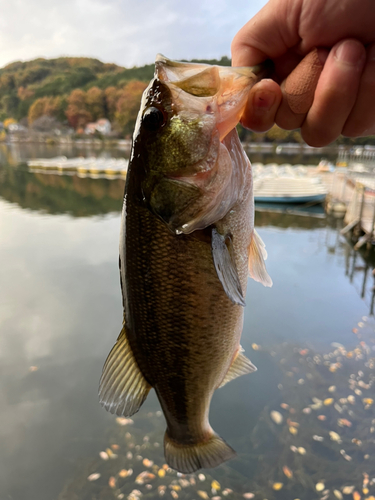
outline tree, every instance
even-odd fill
[[[105,104],[104,97],[104,92],[97,87],[91,87],[86,94],[86,99],[87,111],[90,112],[94,120],[105,117],[105,113],[104,104]]]
[[[143,92],[147,86],[147,83],[135,80],[133,80],[126,85],[122,90],[119,96],[117,103],[115,116],[116,120],[122,128],[124,133],[129,133],[133,130],[140,105],[140,103]]]
[[[86,93],[80,89],[76,89],[72,91],[67,100],[68,104],[68,107],[66,111],[66,116],[71,126],[75,129],[79,127],[83,127],[93,119],[92,114],[87,110],[86,97]]]
[[[45,115],[52,117],[57,117],[61,110],[62,100],[58,97],[45,97],[35,100],[30,107],[28,114],[28,120],[31,125],[35,120]]]

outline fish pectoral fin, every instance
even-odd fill
[[[137,412],[146,398],[151,387],[146,381],[137,364],[126,336],[125,328],[124,326],[115,344],[110,352],[104,365],[99,388],[99,396],[101,405],[108,411],[114,414],[125,416],[130,416]]]
[[[266,269],[265,262],[267,258],[267,253],[264,243],[256,231],[254,230],[250,246],[248,267],[249,269],[249,274],[251,278],[267,287],[271,287],[273,283]]]
[[[257,371],[257,369],[253,363],[242,353],[242,349],[240,348],[231,364],[228,371],[223,380],[219,386],[219,389],[225,385],[232,380],[243,375]]]
[[[230,236],[225,237],[219,234],[217,230],[213,227],[212,232],[211,244],[213,260],[218,277],[228,298],[235,304],[245,306],[245,302],[240,281],[237,270],[234,258],[233,244]]]
[[[179,472],[187,474],[192,473],[202,468],[214,468],[222,463],[235,457],[236,453],[225,441],[212,431],[212,435],[205,441],[194,444],[187,444],[176,442],[170,438],[167,431],[164,438],[164,444],[165,458],[168,465]]]

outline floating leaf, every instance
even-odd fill
[[[324,405],[327,406],[333,404],[334,400],[333,398],[326,398],[323,402]]]
[[[341,438],[339,434],[333,431],[329,431],[330,437],[332,441],[334,441],[341,442]]]
[[[161,479],[162,478],[164,477],[166,473],[164,469],[159,469],[158,471],[158,475]]]
[[[317,418],[321,421],[325,421],[327,417],[324,415],[318,415]]]
[[[293,473],[289,467],[285,466],[283,466],[283,471],[284,473],[287,478],[291,478],[293,477]]]
[[[208,496],[207,492],[206,492],[202,490],[198,490],[197,492],[200,497],[204,500],[208,500],[209,496]]]
[[[254,343],[252,345],[252,349],[257,351],[258,349],[259,351],[260,347],[258,344]]]
[[[298,429],[295,427],[289,427],[289,432],[293,435],[297,435],[298,433]]]
[[[277,411],[271,411],[270,414],[271,419],[277,424],[280,425],[283,421],[283,417],[281,413]]]
[[[144,461],[142,462],[145,467],[151,467],[154,463],[153,461],[146,458],[142,460]]]
[[[325,484],[322,482],[318,482],[315,486],[316,490],[319,492],[324,490],[325,488]]]
[[[256,496],[253,493],[249,492],[248,493],[244,493],[243,496],[245,499],[250,500],[254,498]]]
[[[298,453],[302,455],[305,455],[306,453],[306,449],[302,447],[298,447]]]
[[[335,496],[338,500],[343,500],[343,496],[341,492],[339,490],[335,489],[334,488],[333,492]]]
[[[206,478],[204,474],[200,473],[199,475],[198,473],[198,479],[201,481],[205,481]]]
[[[356,486],[346,486],[342,488],[342,492],[347,495],[352,493],[354,491],[355,487]]]
[[[372,405],[374,401],[372,398],[364,398],[363,400],[363,404],[364,403],[367,405]]]
[[[283,485],[283,483],[279,482],[275,482],[277,483],[274,483],[272,487],[273,487],[274,490],[278,491],[282,489]]]
[[[108,454],[104,451],[101,451],[99,454],[102,459],[104,460],[108,460],[109,458]]]
[[[178,499],[178,493],[175,491],[173,490],[170,492],[172,497],[176,500]]]
[[[132,419],[123,417],[117,417],[116,420],[117,423],[122,426],[129,425],[133,424],[135,422]]]
[[[221,488],[221,486],[219,482],[215,480],[213,480],[211,484],[211,487],[216,490],[220,490]]]
[[[89,480],[87,481],[95,481],[101,477],[101,474],[99,473],[94,473],[90,475],[89,475],[87,479]]]
[[[361,500],[361,496],[359,492],[358,491],[354,491],[353,494],[353,500]]]
[[[116,486],[116,481],[115,477],[111,476],[109,479],[108,483],[111,488],[115,488]]]

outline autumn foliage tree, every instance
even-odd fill
[[[97,120],[101,118],[105,117],[105,96],[103,90],[99,89],[100,88],[94,86],[89,89],[86,94],[86,108],[88,112],[92,115],[93,120]]]
[[[28,123],[31,124],[37,119],[45,115],[51,117],[56,117],[60,114],[62,105],[62,99],[59,97],[45,97],[35,100],[29,109],[28,116]]]
[[[87,107],[86,94],[83,90],[79,89],[74,89],[67,99],[68,105],[66,112],[66,116],[71,126],[75,129],[79,127],[84,127],[87,123],[91,122],[93,118],[92,114],[88,111]]]
[[[129,82],[122,90],[119,94],[116,106],[115,118],[125,133],[129,133],[133,130],[140,105],[142,94],[147,86],[145,82],[135,80]]]

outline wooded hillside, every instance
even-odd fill
[[[141,94],[154,73],[154,64],[131,68],[124,68],[111,63],[104,63],[96,59],[84,58],[63,57],[55,59],[37,59],[26,62],[13,62],[0,70],[0,121],[12,118],[19,121],[28,117],[28,124],[32,125],[41,116],[50,116],[62,123],[67,121],[75,129],[83,128],[88,122],[102,118],[108,118],[120,132],[127,133],[132,129],[139,105]],[[225,57],[220,60],[200,61],[213,64],[230,65],[230,60]]]

